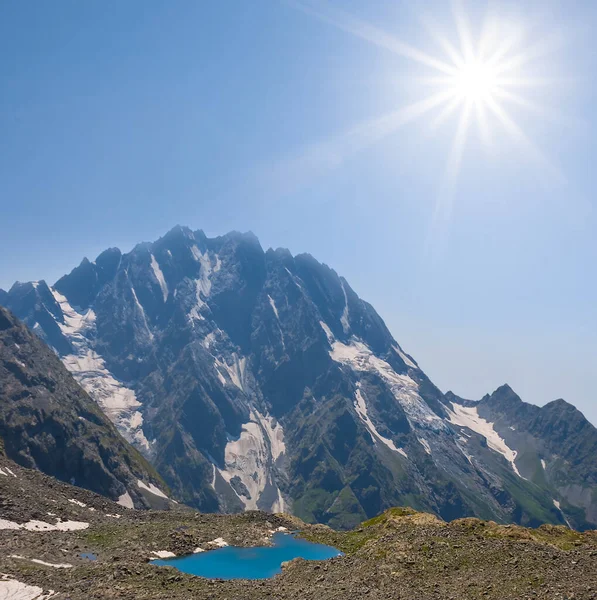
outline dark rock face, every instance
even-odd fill
[[[125,497],[140,507],[150,506],[138,481],[160,485],[160,478],[146,460],[123,439],[97,405],[78,384],[53,352],[4,308],[0,307],[0,440],[6,455],[22,466],[38,469],[47,474],[107,496],[115,500]]]
[[[578,529],[594,528],[597,521],[597,443],[597,431],[575,407],[561,399],[549,403],[542,407],[524,403],[507,384],[481,400],[478,405],[479,414],[493,422],[495,428],[511,447],[517,450],[516,463],[522,475],[539,487],[549,489],[554,500],[566,516],[566,522]]]
[[[526,457],[530,440],[547,439],[549,427],[527,416],[537,407],[527,408],[511,390],[498,390],[496,398],[477,403],[442,394],[396,342],[377,313],[353,291],[347,281],[309,255],[293,256],[285,249],[263,251],[254,235],[235,232],[211,240],[202,232],[178,226],[156,242],[139,245],[126,255],[113,248],[82,264],[50,288],[45,283],[17,284],[1,300],[58,352],[65,365],[127,438],[152,462],[179,500],[206,511],[232,512],[247,509],[291,511],[304,519],[346,528],[393,505],[409,505],[450,519],[468,515],[527,524],[572,522],[582,528],[597,521],[586,487],[581,481],[589,470],[591,445],[570,446],[567,462],[578,463],[565,483],[547,478],[541,485],[527,475]],[[520,419],[519,426],[499,416],[498,407]],[[554,414],[569,414],[555,406]],[[520,428],[516,437],[509,426]]]

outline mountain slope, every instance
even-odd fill
[[[292,512],[304,519],[347,528],[394,505],[407,505],[451,519],[467,515],[531,525],[570,522],[584,528],[594,523],[592,482],[581,483],[582,476],[591,469],[591,452],[571,446],[569,461],[579,461],[566,493],[552,480],[539,483],[529,477],[513,438],[496,422],[497,416],[479,421],[490,402],[470,403],[439,392],[414,359],[403,351],[372,306],[360,299],[344,278],[309,255],[292,256],[288,249],[263,250],[254,235],[234,232],[211,240],[202,232],[178,226],[156,242],[140,244],[127,254],[110,248],[93,262],[86,260],[51,287],[42,282],[14,285],[2,300],[60,355],[64,364],[127,438],[153,463],[179,500],[206,511],[232,512],[249,509]],[[573,418],[558,405],[553,413]]]
[[[165,505],[165,501],[138,484],[139,480],[150,489],[150,485],[163,485],[157,473],[141,455],[122,439],[112,424],[88,395],[83,391],[53,352],[4,308],[0,307],[0,441],[7,456],[23,466],[38,469],[50,475],[107,496],[128,506],[144,507]]]
[[[478,402],[469,402],[466,410],[477,414],[480,419],[491,423],[494,430],[512,450],[517,470],[537,487],[548,490],[552,496],[554,504],[565,518],[567,524],[579,529],[594,528],[597,521],[597,431],[576,408],[561,399],[549,403],[542,407],[524,403],[509,386],[505,385]],[[460,399],[449,393],[447,397],[462,403]]]

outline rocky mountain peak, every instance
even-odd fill
[[[179,499],[202,510],[229,512],[255,508],[292,511],[306,520],[347,527],[392,505],[409,504],[449,519],[467,515],[489,516],[498,521],[530,524],[576,522],[581,527],[597,522],[597,504],[580,476],[594,468],[588,450],[593,429],[587,428],[586,444],[568,447],[566,460],[583,463],[568,479],[556,457],[563,429],[548,425],[550,411],[526,404],[506,384],[478,402],[466,401],[451,393],[443,394],[395,339],[373,307],[359,297],[344,277],[309,254],[292,255],[286,248],[264,251],[254,234],[235,232],[212,238],[178,225],[157,241],[136,246],[130,253],[107,249],[94,263],[83,263],[52,287],[38,284],[30,298],[18,288],[11,289],[2,300],[47,342],[124,436],[151,461]]]

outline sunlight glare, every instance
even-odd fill
[[[431,54],[399,39],[391,33],[351,15],[329,0],[285,0],[300,10],[367,42],[419,64],[422,69],[418,82],[431,87],[419,101],[385,116],[369,121],[331,143],[337,155],[346,155],[390,134],[409,122],[434,112],[427,121],[428,131],[435,131],[451,117],[456,115],[457,125],[453,142],[446,160],[445,180],[442,185],[445,192],[453,192],[463,162],[465,146],[473,124],[476,124],[481,143],[488,150],[495,148],[495,128],[500,129],[521,148],[525,156],[540,167],[542,176],[558,174],[537,146],[525,133],[508,108],[518,107],[541,118],[556,121],[565,119],[547,110],[521,92],[550,87],[560,81],[547,76],[541,71],[537,72],[532,63],[554,51],[563,42],[562,32],[541,37],[529,45],[523,24],[502,18],[488,6],[485,21],[476,33],[462,0],[451,0],[455,37],[441,30],[429,15],[423,17],[422,22],[441,51],[439,55]]]
[[[482,63],[478,60],[474,60],[463,65],[454,76],[454,91],[457,97],[461,98],[462,100],[477,101],[485,100],[492,96],[497,87],[498,80],[495,71],[490,65]]]

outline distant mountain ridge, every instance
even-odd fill
[[[50,287],[44,281],[14,285],[9,292],[0,292],[0,300],[58,353],[64,364],[127,438],[151,461],[178,499],[202,510],[229,512],[256,508],[273,511],[291,511],[306,520],[347,528],[394,505],[407,505],[451,519],[467,515],[528,525],[559,523],[586,529],[597,525],[596,430],[577,410],[560,400],[541,408],[523,403],[507,385],[476,403],[442,393],[399,345],[371,305],[359,298],[345,279],[307,254],[292,256],[288,249],[263,250],[254,234],[231,233],[215,238],[178,226],[156,242],[140,244],[127,254],[110,248],[93,261],[86,260]]]

